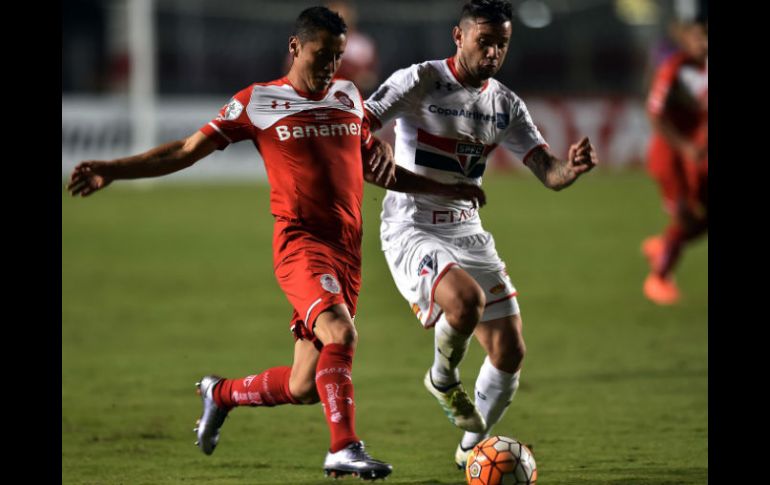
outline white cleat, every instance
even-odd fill
[[[455,453],[455,458],[454,456],[456,466],[461,470],[465,470],[468,458],[474,448],[472,447],[468,449],[464,449],[461,444],[458,444]]]
[[[372,458],[364,449],[364,442],[356,442],[351,444],[335,453],[328,452],[324,462],[324,472],[327,477],[338,478],[347,475],[357,476],[364,480],[373,480],[387,477],[392,471],[391,465]]]
[[[460,382],[456,384],[444,391],[439,390],[433,383],[429,369],[424,378],[424,384],[426,388],[439,402],[445,413],[451,422],[456,426],[466,431],[477,433],[485,432],[486,422],[470,399],[467,393]]]
[[[197,422],[194,431],[197,435],[197,439],[195,443],[207,456],[212,454],[219,440],[219,431],[229,411],[217,406],[212,395],[213,389],[217,383],[224,379],[220,377],[211,375],[203,377],[200,382],[196,383],[197,392],[201,397],[203,408],[201,417]]]

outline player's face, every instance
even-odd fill
[[[482,81],[488,79],[496,74],[502,66],[508,49],[512,31],[511,22],[497,23],[488,22],[483,19],[467,19],[455,31],[455,40],[460,50],[461,61],[471,76]]]
[[[296,70],[298,77],[303,80],[306,89],[310,92],[321,92],[328,88],[334,75],[339,67],[346,44],[346,36],[342,34],[336,35],[324,30],[320,30],[309,40],[301,42],[294,36],[290,41],[290,49],[295,49],[292,70]]]
[[[691,58],[699,62],[705,62],[708,54],[708,36],[705,27],[699,24],[693,24],[683,28],[680,38],[682,47]]]

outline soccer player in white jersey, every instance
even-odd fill
[[[483,229],[476,205],[448,197],[388,192],[383,202],[381,233],[382,248],[397,286],[425,328],[435,327],[434,363],[424,376],[425,386],[437,399],[452,422],[466,431],[457,447],[455,461],[462,469],[473,446],[489,435],[493,426],[499,421],[516,392],[525,351],[517,293],[496,251],[492,235]],[[551,153],[520,98],[492,77],[503,64],[511,36],[511,4],[501,0],[473,0],[463,6],[459,23],[451,32],[457,48],[454,57],[420,63],[395,72],[365,103],[375,129],[396,118],[395,158],[399,166],[442,182],[462,181],[480,185],[488,154],[499,144],[509,149],[549,188],[560,191],[596,165],[597,156],[587,137],[569,147],[566,161]],[[473,334],[487,353],[476,382],[475,406],[461,385],[458,366],[465,355]]]

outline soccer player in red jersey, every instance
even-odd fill
[[[706,20],[701,19],[677,24],[675,31],[680,50],[664,61],[657,70],[647,103],[647,108],[653,129],[649,150],[648,170],[660,187],[666,210],[672,218],[663,234],[649,237],[642,243],[642,250],[650,264],[650,272],[643,285],[644,294],[650,300],[661,305],[675,304],[681,297],[672,273],[686,244],[708,232],[708,207],[707,194],[708,172],[708,37]]]
[[[293,364],[237,379],[206,375],[197,385],[204,405],[197,429],[197,444],[205,454],[212,454],[218,442],[221,427],[230,410],[237,406],[274,406],[284,404],[310,404],[322,402],[332,441],[323,466],[327,475],[356,474],[368,480],[389,476],[392,466],[369,456],[354,429],[355,407],[351,369],[358,336],[353,322],[360,285],[362,224],[361,207],[364,180],[395,190],[429,193],[484,202],[484,193],[475,185],[439,183],[396,166],[390,146],[371,136],[360,93],[352,82],[334,77],[346,44],[344,20],[326,7],[312,7],[300,13],[288,46],[294,61],[287,76],[271,82],[254,84],[236,94],[216,118],[188,138],[162,145],[142,154],[117,160],[81,162],[74,170],[68,187],[73,195],[87,196],[109,185],[113,180],[160,176],[186,168],[202,158],[237,141],[251,139],[263,156],[271,189],[271,211],[274,217],[274,264],[277,280],[295,310],[290,324],[295,340]]]

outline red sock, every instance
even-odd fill
[[[342,449],[350,443],[360,441],[354,432],[355,411],[353,386],[351,377],[352,363],[354,351],[352,347],[341,344],[327,344],[322,348],[316,370],[315,380],[318,393],[322,402],[327,423],[330,429],[331,439],[330,452],[336,452]]]
[[[253,375],[238,379],[225,379],[219,382],[213,391],[213,397],[216,404],[227,409],[238,406],[272,406],[290,403],[297,404],[289,392],[289,381],[291,366],[270,368],[258,375]]]

